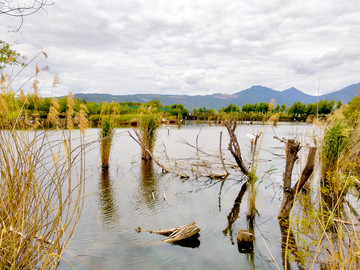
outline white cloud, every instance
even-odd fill
[[[279,0],[254,2],[229,0],[223,1],[160,0],[156,1],[134,0],[113,1],[77,0],[62,0],[42,11],[26,18],[19,33],[11,33],[8,25],[15,25],[19,22],[0,15],[0,36],[10,43],[16,43],[15,48],[30,58],[41,51],[47,51],[49,60],[37,60],[44,65],[49,65],[51,74],[59,73],[62,83],[56,93],[69,91],[80,92],[106,92],[114,94],[149,93],[192,94],[232,93],[259,84],[280,90],[294,86],[305,92],[312,94],[321,73],[325,92],[337,90],[350,84],[359,82],[355,67],[360,65],[360,51],[357,46],[360,39],[360,18],[357,13],[360,8],[360,1],[352,0],[343,2],[322,0],[288,1]],[[51,93],[49,83],[43,85],[43,93]]]

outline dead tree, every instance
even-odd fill
[[[314,168],[316,152],[316,146],[309,147],[309,151],[306,164],[297,183],[292,187],[291,185],[293,168],[295,163],[298,158],[298,152],[300,151],[301,147],[299,142],[293,139],[289,139],[287,140],[274,137],[282,142],[286,143],[285,154],[286,152],[286,162],[285,171],[283,175],[283,189],[284,195],[281,207],[278,216],[279,219],[288,219],[292,208],[294,203],[295,194],[301,190],[312,174]]]
[[[228,148],[231,153],[233,156],[236,162],[243,174],[246,174],[244,175],[249,176],[251,172],[248,170],[243,162],[241,155],[240,147],[238,143],[237,138],[235,134],[236,124],[236,122],[225,122],[225,126],[227,129],[230,136],[230,140]]]

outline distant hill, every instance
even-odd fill
[[[171,95],[149,94],[120,95],[102,94],[75,94],[75,98],[85,99],[88,102],[94,102],[98,103],[105,102],[138,102],[145,103],[151,100],[159,100],[163,105],[182,104],[189,110],[201,107],[217,109],[234,103],[240,107],[245,104],[250,103],[270,102],[271,98],[275,100],[276,104],[284,104],[287,106],[291,106],[294,102],[299,101],[303,103],[316,103],[318,97],[306,94],[295,88],[291,88],[283,91],[278,91],[273,89],[257,85],[230,95],[223,94],[219,93],[211,95],[198,95],[194,96],[184,95]],[[349,101],[360,92],[360,83],[356,84],[350,85],[340,90],[327,94],[319,96],[319,100],[323,99],[334,100],[336,101],[341,100],[343,104],[347,103]]]

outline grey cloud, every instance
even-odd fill
[[[360,19],[356,11],[360,9],[360,2],[352,0],[341,2],[320,0],[290,1],[273,0],[267,1],[237,1],[233,0],[213,1],[170,0],[166,1],[125,0],[121,1],[63,0],[48,8],[47,13],[41,12],[31,17],[27,18],[20,34],[8,33],[7,29],[0,27],[0,34],[7,41],[16,41],[20,44],[16,48],[30,56],[42,50],[47,51],[49,55],[48,64],[52,73],[59,73],[62,80],[61,92],[66,89],[84,92],[105,92],[124,94],[137,92],[202,94],[215,92],[232,93],[259,83],[279,90],[294,86],[304,91],[312,91],[316,76],[321,72],[324,76],[324,85],[334,90],[359,81],[353,71],[359,64],[360,52],[357,48],[360,37]],[[5,25],[4,18],[0,17],[0,25]],[[336,74],[342,74],[335,82]]]

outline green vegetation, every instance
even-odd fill
[[[352,206],[349,199],[353,196],[359,196],[359,188],[358,181],[360,174],[360,114],[359,97],[355,97],[352,101],[334,112],[327,120],[324,134],[320,141],[320,188],[320,192],[301,192],[295,195],[299,200],[299,208],[294,211],[286,226],[280,224],[284,246],[283,253],[283,268],[289,268],[289,262],[295,261],[301,268],[311,268],[317,263],[317,258],[321,258],[321,269],[359,269],[359,263],[360,243],[358,226],[359,216],[357,209]]]
[[[14,50],[10,48],[10,45],[4,41],[0,40],[0,71],[2,71],[3,70],[5,66],[12,65],[19,65],[24,66],[26,65],[24,61],[27,59],[23,56],[22,56]]]
[[[156,112],[156,109],[151,107],[147,108],[143,107],[141,111],[140,122],[140,133],[142,142],[148,150],[152,153],[154,149],[156,138],[156,132],[158,128],[160,125],[160,114]],[[150,160],[152,159],[149,153],[143,148],[141,148],[142,152],[142,159],[146,160]]]
[[[114,129],[113,129],[110,116],[104,116],[101,121],[100,140],[100,151],[102,166],[103,169],[107,169],[109,166],[109,161],[111,149],[112,142],[114,134]]]

